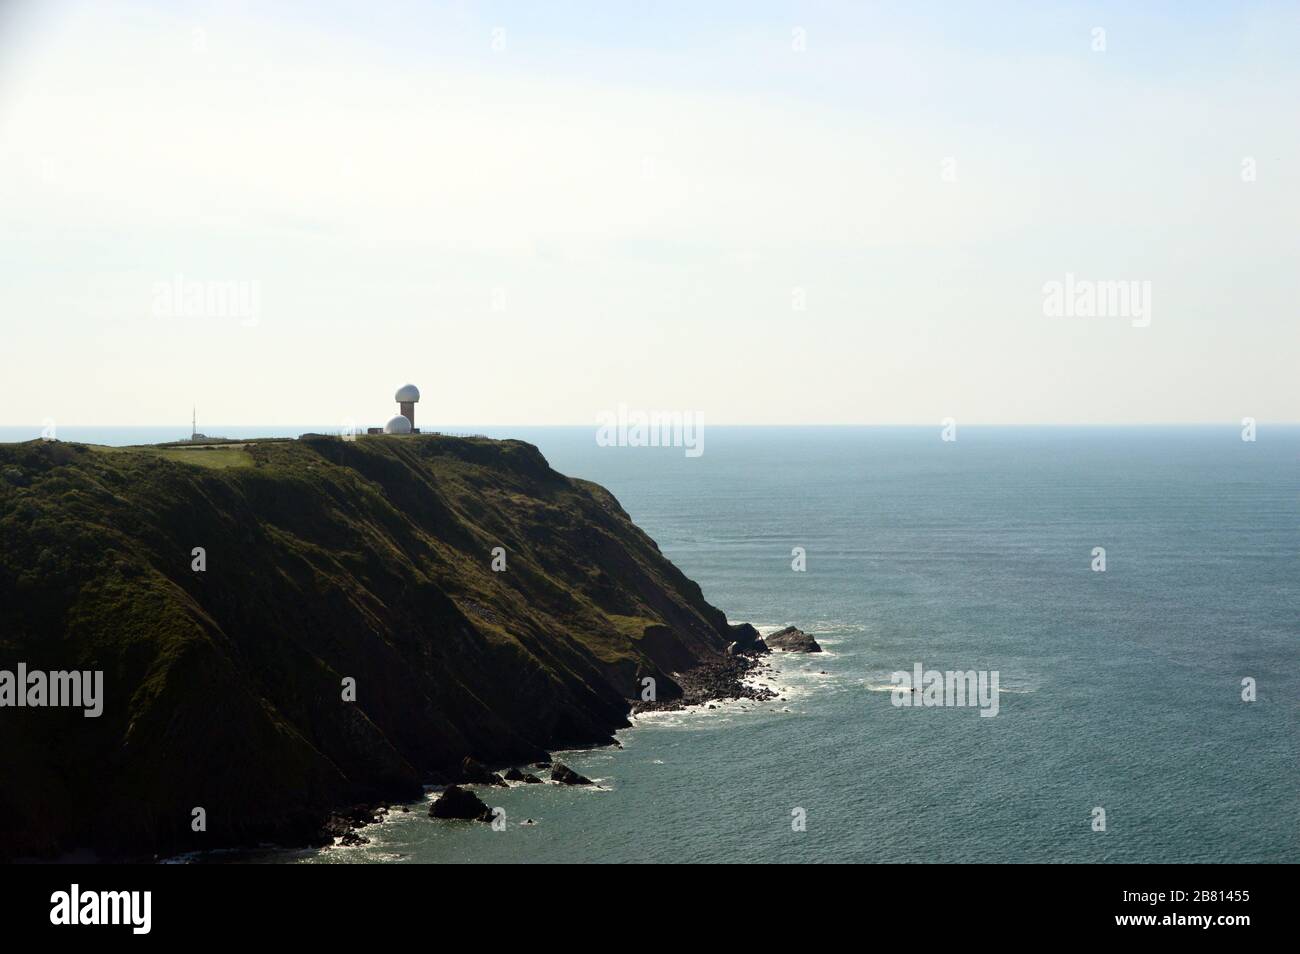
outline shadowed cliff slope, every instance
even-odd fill
[[[0,708],[0,856],[52,855],[75,850],[142,853],[310,838],[328,809],[368,799],[410,797],[469,754],[489,763],[536,758],[546,748],[602,743],[621,725],[645,675],[656,677],[661,698],[677,690],[669,675],[724,650],[728,624],[600,486],[558,475],[531,444],[432,436],[313,439],[206,450],[118,449],[38,442],[0,447],[0,670],[104,670],[104,710],[100,718],[85,718],[80,709]],[[194,807],[207,810],[207,833],[189,831]],[[507,570],[492,571],[492,548],[505,548]],[[206,550],[206,571],[192,570],[194,547]],[[356,702],[342,700],[345,677],[356,680]]]

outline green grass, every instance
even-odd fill
[[[609,620],[613,623],[616,630],[623,637],[630,640],[638,640],[642,638],[647,627],[657,624],[660,620],[639,616],[628,616],[613,614],[608,614]]]
[[[162,445],[144,445],[120,447],[101,445],[83,445],[95,453],[114,455],[137,455],[142,458],[156,458],[215,469],[221,469],[252,466],[253,461],[244,444],[232,444],[181,446],[174,444]]]
[[[220,469],[236,467],[250,467],[253,463],[252,458],[242,446],[203,447],[166,449],[155,452],[160,457],[169,460],[206,467]]]

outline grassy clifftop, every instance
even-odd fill
[[[88,720],[79,709],[1,708],[0,856],[51,855],[77,849],[139,853],[299,838],[331,808],[368,799],[409,795],[469,754],[487,762],[530,759],[546,748],[602,742],[621,724],[645,674],[656,677],[661,697],[675,690],[668,674],[721,651],[728,641],[726,620],[631,521],[612,496],[597,485],[560,476],[528,443],[430,436],[308,439],[209,450],[110,449],[43,441],[0,447],[0,669],[104,670],[104,714]],[[206,809],[207,833],[189,830],[194,807]],[[494,547],[505,549],[505,572],[491,569]],[[355,679],[356,702],[343,700],[343,679]],[[205,549],[206,570],[192,570],[195,547]]]

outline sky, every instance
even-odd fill
[[[383,423],[401,383],[421,387],[420,425],[590,424],[613,408],[692,412],[708,424],[1107,424],[1300,422],[1300,176],[1299,4],[619,3],[192,2],[0,0],[0,424],[187,424],[193,404],[214,424]],[[1122,281],[1133,297],[1053,313],[1046,303],[1053,282],[1074,291]]]

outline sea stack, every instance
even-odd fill
[[[438,799],[430,805],[429,816],[433,818],[491,821],[491,809],[472,792],[454,784],[445,789]]]
[[[790,626],[766,637],[764,641],[772,649],[786,652],[803,653],[816,653],[824,651],[813,637],[794,626]]]

